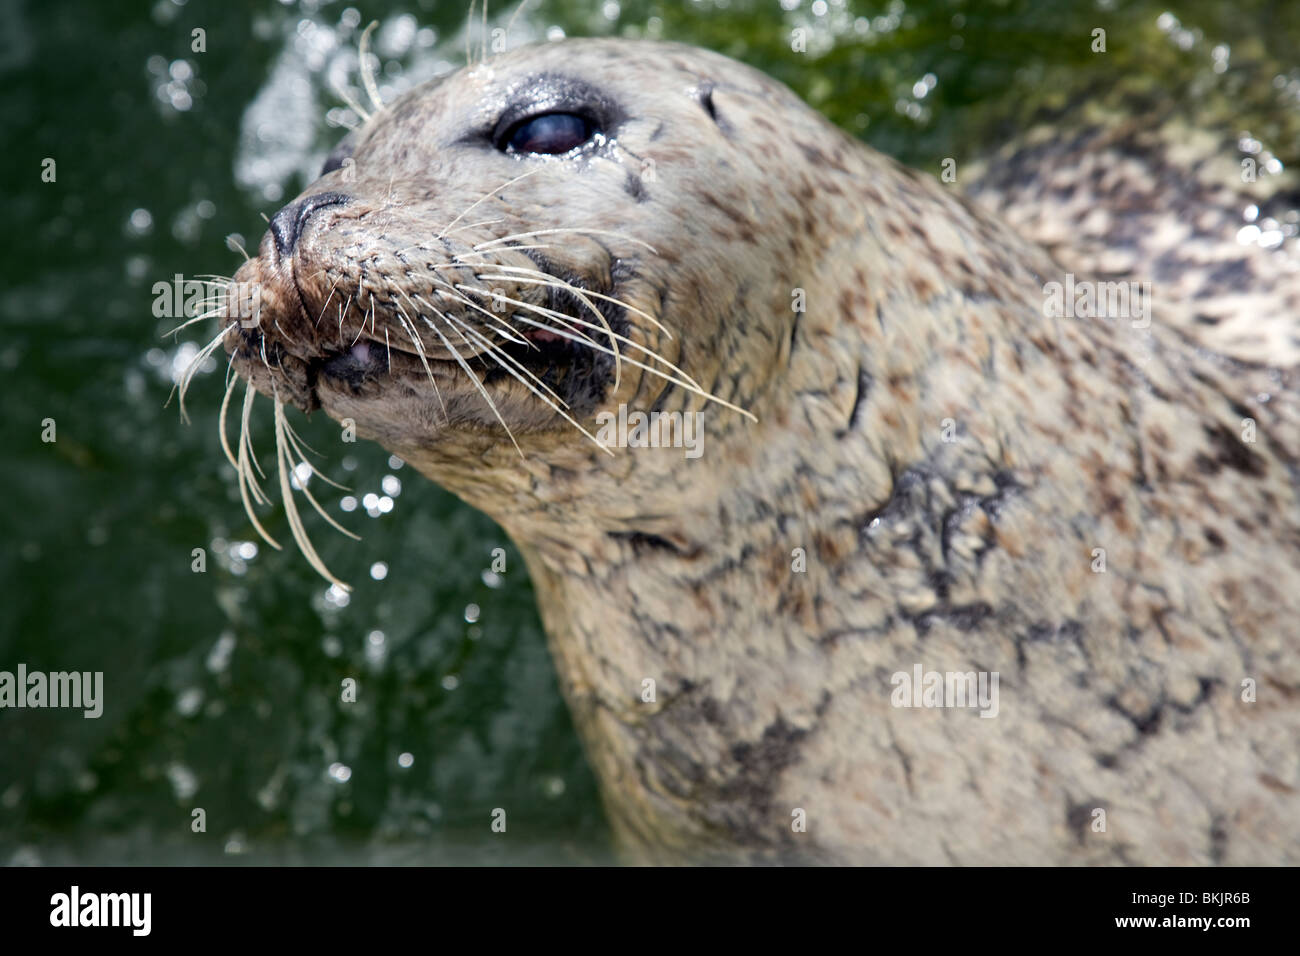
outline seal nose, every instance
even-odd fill
[[[304,227],[311,216],[318,210],[327,206],[345,204],[351,200],[345,193],[327,192],[301,198],[285,206],[274,215],[270,221],[270,228],[276,249],[282,257],[290,256],[295,249]]]

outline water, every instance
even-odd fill
[[[6,191],[0,342],[4,598],[0,615],[0,669],[103,671],[104,716],[91,720],[69,710],[0,710],[0,863],[92,861],[602,862],[610,849],[595,787],[562,704],[520,558],[497,527],[368,444],[326,457],[324,471],[351,487],[356,509],[341,511],[342,492],[310,485],[364,542],[316,533],[325,562],[358,588],[345,604],[294,552],[276,553],[255,539],[213,427],[222,392],[217,363],[191,390],[189,427],[165,403],[175,375],[203,336],[163,337],[173,321],[153,318],[154,283],[234,270],[240,260],[224,237],[255,245],[270,214],[304,185],[350,118],[330,80],[356,88],[358,28],[375,18],[385,96],[464,62],[463,3],[208,3],[0,2],[0,94],[7,137],[0,159]],[[609,2],[554,0],[520,14],[509,42],[563,33],[652,36],[709,46],[768,70],[846,128],[907,162],[933,170],[944,156],[972,157],[1029,111],[1127,77],[1149,79],[1157,97],[1191,97],[1281,161],[1300,158],[1296,108],[1300,15],[1291,3],[863,2]],[[316,448],[338,448],[333,424],[294,417],[302,436]],[[267,528],[288,539],[283,514],[267,512]],[[1091,52],[1095,27],[1107,29],[1107,53]],[[494,809],[506,810],[507,833],[491,832]],[[792,30],[803,27],[808,53],[792,51]],[[504,549],[505,573],[490,572],[496,548]],[[340,699],[347,678],[358,686],[355,703]],[[192,50],[194,28],[205,30],[206,52]],[[55,182],[41,181],[45,158],[55,160]],[[193,571],[194,548],[205,549],[206,571]],[[41,441],[49,418],[57,440]],[[265,465],[271,441],[259,431]]]

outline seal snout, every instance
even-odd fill
[[[270,221],[270,230],[276,250],[281,257],[287,257],[293,254],[307,222],[318,210],[330,206],[345,204],[351,201],[351,196],[337,192],[326,192],[299,198],[280,209]]]

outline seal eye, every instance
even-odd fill
[[[594,125],[583,116],[574,113],[554,112],[531,117],[516,124],[504,138],[504,148],[509,151],[551,155],[565,153],[587,142],[594,133]]]

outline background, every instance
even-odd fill
[[[103,671],[104,713],[97,721],[72,710],[0,710],[0,863],[142,862],[603,862],[612,858],[596,790],[562,703],[520,558],[496,526],[369,444],[339,445],[337,427],[321,416],[293,424],[324,456],[319,467],[352,490],[312,489],[364,541],[355,544],[306,519],[326,563],[357,588],[350,598],[328,588],[293,549],[276,553],[259,542],[243,512],[215,431],[225,362],[210,361],[191,388],[188,427],[166,401],[178,373],[217,329],[213,322],[167,337],[176,322],[153,317],[154,283],[234,270],[241,260],[225,237],[252,249],[273,212],[314,178],[323,156],[355,118],[333,89],[341,84],[360,102],[356,45],[366,22],[381,21],[374,43],[384,98],[464,63],[466,3],[438,0],[399,3],[68,0],[0,1],[0,114],[5,132],[0,270],[0,490],[0,669]],[[708,46],[771,72],[839,124],[883,151],[937,175],[942,157],[965,162],[1007,138],[1032,111],[1126,83],[1235,127],[1238,151],[1265,163],[1298,154],[1300,7],[1293,0],[1212,2],[869,0],[530,0],[507,34],[509,46],[566,35],[650,36]],[[271,534],[289,539],[282,511],[263,510]],[[515,4],[493,3],[488,27],[504,27]],[[264,468],[273,465],[268,427],[257,432]],[[340,702],[340,681],[357,679],[358,701]],[[492,809],[507,810],[507,833],[490,831]],[[193,548],[207,549],[207,571],[191,570]],[[1106,53],[1091,51],[1093,29],[1106,29]],[[493,549],[505,549],[505,573],[491,572]],[[45,418],[56,420],[57,441],[40,440]],[[206,832],[191,831],[193,809],[206,811]],[[794,29],[806,30],[806,53],[791,50]],[[56,181],[41,181],[44,159],[56,160]]]

